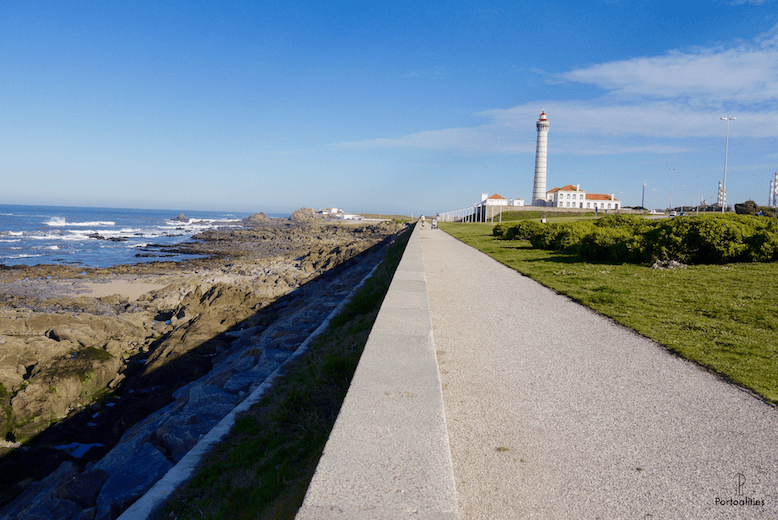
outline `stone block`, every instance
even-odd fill
[[[97,499],[96,504],[95,520],[115,520],[130,505],[152,487],[173,465],[157,448],[146,442],[139,447],[132,456],[127,458],[123,466],[106,481]]]

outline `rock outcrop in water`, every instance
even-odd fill
[[[23,495],[2,512],[9,518],[43,518],[35,509],[55,506],[40,498],[49,493],[80,518],[115,518],[125,500],[119,495],[138,496],[125,483],[137,477],[125,472],[163,473],[211,427],[221,411],[230,409],[277,366],[332,308],[328,294],[341,294],[340,281],[312,283],[323,274],[357,261],[365,251],[400,230],[402,226],[390,224],[330,224],[319,221],[292,222],[260,218],[250,219],[251,227],[208,231],[196,237],[199,241],[181,245],[178,249],[210,256],[180,264],[158,263],[85,270],[58,266],[0,269],[0,404],[6,413],[0,414],[0,431],[10,442],[34,438],[28,448],[16,449],[0,459],[0,488],[5,489],[0,505],[22,491]],[[124,280],[165,285],[134,300],[115,295],[98,298],[71,295],[85,282]],[[51,446],[74,441],[97,444],[81,460]],[[146,468],[125,468],[114,451],[128,452],[132,444],[132,456]],[[209,375],[210,379],[195,388],[189,383]],[[36,496],[34,507],[23,498]],[[225,363],[214,372],[215,363]]]

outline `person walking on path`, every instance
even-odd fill
[[[434,341],[438,359],[460,516],[464,519],[679,518],[778,518],[778,410],[733,385],[670,353],[657,344],[548,289],[444,233],[423,230],[421,239]]]

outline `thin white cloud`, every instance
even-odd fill
[[[670,52],[666,55],[609,62],[573,70],[554,77],[554,81],[591,85],[604,90],[598,99],[579,101],[552,100],[529,103],[511,108],[487,110],[473,115],[487,120],[478,126],[425,131],[395,138],[374,139],[357,143],[342,143],[339,147],[399,147],[449,151],[471,154],[513,154],[534,152],[533,126],[541,109],[545,109],[551,123],[551,139],[555,133],[556,151],[562,153],[603,154],[636,152],[673,153],[689,150],[693,145],[674,142],[681,139],[720,137],[722,130],[719,117],[738,117],[731,130],[733,136],[757,138],[778,137],[778,25],[750,42],[733,46]]]
[[[631,60],[606,63],[572,71],[561,75],[563,79],[573,82],[593,85],[606,90],[612,95],[627,98],[635,97],[669,99],[686,98],[696,103],[714,106],[730,103],[749,105],[778,99],[778,45],[769,40],[761,45],[744,45],[730,49],[705,49],[691,53],[674,52],[664,56],[635,58]]]
[[[492,118],[495,127],[516,127],[518,121],[526,128],[528,120],[536,120],[539,105],[545,110],[551,123],[551,132],[597,136],[605,136],[612,138],[635,136],[672,139],[678,138],[718,136],[721,132],[718,123],[720,116],[732,116],[746,122],[743,131],[738,130],[738,135],[747,135],[751,137],[778,137],[778,110],[758,112],[741,110],[725,112],[717,109],[690,107],[667,101],[652,101],[630,104],[622,104],[600,100],[599,102],[583,101],[551,101],[529,104],[509,109],[496,109],[481,113]]]

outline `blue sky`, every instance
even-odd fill
[[[778,0],[669,2],[636,0],[427,2],[421,1],[258,2],[134,1],[19,2],[6,0],[0,4],[0,203],[289,212],[300,207],[343,207],[346,211],[429,214],[469,206],[484,193],[531,199],[536,121],[542,109],[549,115],[548,189],[572,183],[591,193],[614,193],[627,205],[641,204],[642,182],[647,181],[646,206],[667,207],[672,189],[674,206],[713,196],[723,175],[726,125],[719,117],[737,117],[730,124],[727,181],[729,203],[753,199],[762,205],[778,164]]]

